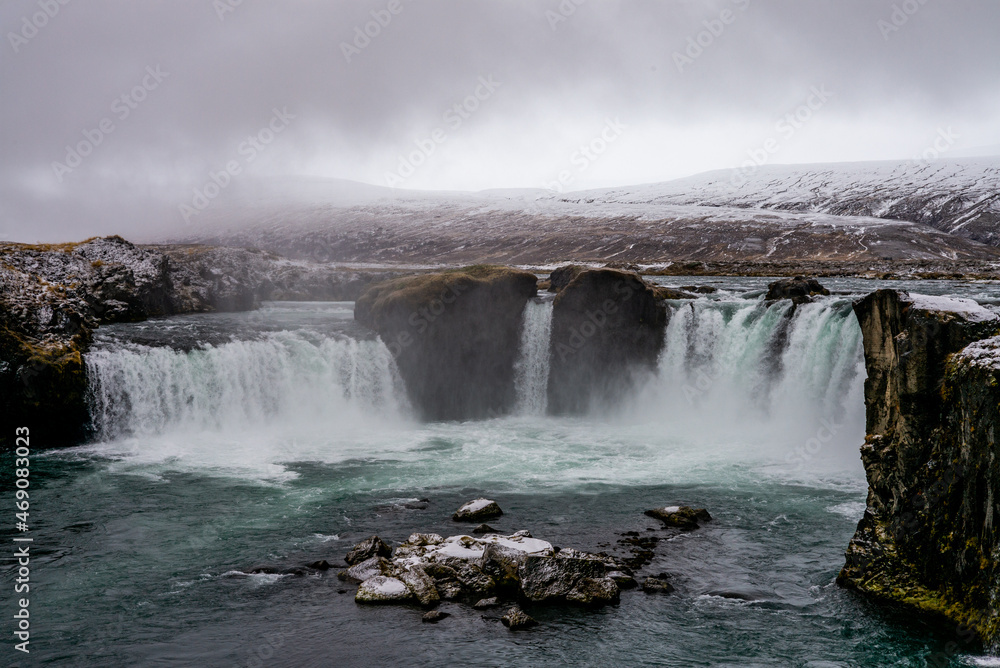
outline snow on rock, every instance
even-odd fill
[[[985,322],[1000,319],[998,315],[988,310],[972,299],[924,295],[915,293],[908,293],[905,299],[918,309],[930,311],[955,313],[961,316],[966,320],[972,322]]]
[[[956,361],[970,366],[988,370],[1000,371],[1000,335],[972,343],[955,355]]]
[[[356,602],[363,603],[395,603],[404,602],[412,598],[413,594],[404,582],[397,578],[378,575],[370,578],[360,585],[355,597]]]
[[[455,513],[452,519],[456,521],[481,521],[494,518],[503,515],[503,512],[497,503],[491,499],[479,498],[462,505]]]

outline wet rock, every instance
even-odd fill
[[[689,286],[681,286],[680,290],[684,290],[691,293],[702,294],[713,294],[717,292],[718,288],[711,286],[697,286],[691,285]]]
[[[518,607],[514,606],[501,618],[501,622],[511,631],[529,628],[537,625],[539,623]]]
[[[518,570],[525,556],[524,552],[498,544],[491,544],[486,547],[480,562],[480,569],[492,578],[498,587],[502,589],[516,588],[519,584]]]
[[[607,577],[613,580],[618,585],[619,589],[623,590],[636,588],[639,585],[633,576],[623,571],[611,571],[607,573]]]
[[[661,574],[645,578],[642,584],[642,590],[647,593],[654,594],[665,594],[673,592],[674,588],[669,581],[670,575],[662,572]]]
[[[559,268],[552,271],[549,278],[549,290],[552,292],[559,292],[580,274],[589,268],[579,265],[567,265]]]
[[[566,600],[571,603],[590,606],[599,606],[618,603],[620,599],[620,590],[615,580],[609,577],[596,578],[584,577],[579,579],[571,590],[566,594]]]
[[[814,278],[806,278],[802,276],[791,278],[782,279],[769,284],[765,299],[770,300],[790,299],[797,303],[810,303],[812,295],[830,295],[829,290],[824,287]]]
[[[475,596],[489,595],[496,589],[496,582],[488,575],[484,573],[480,567],[474,564],[467,563],[458,566],[455,570],[457,574],[457,578],[463,588],[463,592]]]
[[[499,533],[496,529],[485,523],[474,528],[472,531],[473,534],[491,534]]]
[[[330,569],[332,567],[327,560],[321,560],[317,561],[311,562],[305,567],[315,570],[325,571]]]
[[[712,517],[707,510],[684,506],[669,506],[645,511],[645,515],[655,518],[663,522],[665,526],[678,528],[687,530],[700,528],[700,522],[711,521]]]
[[[861,453],[869,485],[866,510],[847,549],[846,562],[836,582],[859,591],[877,600],[898,605],[964,626],[988,647],[1000,644],[1000,609],[995,586],[1000,577],[1000,525],[995,520],[996,499],[1000,498],[1000,461],[996,456],[996,439],[1000,431],[1000,341],[990,338],[1000,331],[998,315],[971,300],[925,296],[893,290],[880,290],[853,304],[863,334],[867,379],[865,384],[866,438]]]
[[[434,579],[432,579],[420,566],[415,566],[408,569],[399,569],[398,574],[399,579],[405,583],[419,603],[425,607],[431,607],[439,603],[441,598]]]
[[[487,598],[481,599],[474,604],[473,603],[473,608],[479,610],[488,609],[500,606],[499,598],[495,597]]]
[[[388,545],[377,536],[373,536],[357,544],[349,551],[345,558],[346,562],[350,565],[354,565],[376,556],[388,558],[392,555],[392,549]]]
[[[352,582],[363,582],[377,575],[387,575],[391,573],[393,569],[392,564],[387,560],[380,556],[376,556],[354,565],[347,569],[338,573],[338,578],[345,581]]]
[[[550,345],[550,373],[547,391],[549,412],[558,415],[590,413],[595,407],[612,408],[633,395],[633,391],[644,375],[653,373],[662,347],[667,319],[666,308],[653,289],[636,275],[609,269],[583,271],[563,288],[554,301]]]
[[[682,289],[678,289],[662,286],[653,286],[652,289],[657,299],[664,300],[675,300],[696,299],[697,295],[686,291]]]
[[[454,514],[452,518],[455,521],[463,521],[476,522],[497,517],[502,516],[503,512],[497,503],[493,500],[482,498],[478,498],[462,505]]]
[[[527,555],[519,566],[519,577],[523,596],[528,600],[535,603],[552,602],[564,600],[582,578],[604,578],[606,571],[604,563],[597,560]]]
[[[423,614],[421,621],[424,623],[436,623],[450,616],[450,613],[443,612],[438,610],[432,610]]]
[[[438,545],[444,541],[444,539],[441,535],[434,533],[415,533],[408,536],[407,543],[418,546]]]
[[[376,575],[362,582],[355,597],[355,601],[359,603],[400,603],[408,601],[413,597],[412,592],[403,581],[397,578],[380,575]]]
[[[534,274],[504,267],[476,266],[452,271],[408,277],[371,286],[355,301],[355,319],[378,333],[393,354],[411,401],[420,417],[429,420],[454,420],[485,418],[509,412],[516,404],[514,369],[518,353],[525,305],[537,294],[537,279]]]

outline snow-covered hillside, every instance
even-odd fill
[[[535,264],[569,261],[619,261],[651,263],[675,260],[754,261],[819,260],[999,260],[1000,250],[966,238],[971,229],[986,237],[997,217],[1000,167],[997,161],[972,159],[922,168],[900,163],[762,168],[743,184],[731,184],[728,173],[717,172],[666,183],[562,194],[536,190],[497,190],[477,193],[406,191],[325,179],[290,179],[253,186],[251,196],[214,204],[198,216],[197,225],[169,238],[190,242],[254,246],[293,257],[349,262],[463,263],[484,261]]]
[[[746,170],[722,170],[664,183],[567,194],[566,199],[581,201],[595,200],[610,202],[657,204],[684,204],[830,213],[836,215],[866,216],[926,223],[943,231],[1000,247],[1000,157],[929,162],[877,162],[816,165],[767,165]]]

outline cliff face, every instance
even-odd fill
[[[1000,534],[994,518],[1000,498],[1000,464],[994,454],[1000,427],[1000,337],[987,338],[1000,332],[998,316],[969,301],[925,297],[883,289],[855,303],[855,310],[863,332],[868,378],[866,382],[867,436],[861,452],[869,483],[867,509],[848,548],[847,561],[837,582],[885,601],[899,603],[954,622],[993,645],[1000,630]]]
[[[422,417],[429,420],[470,419],[498,416],[509,412],[515,404],[514,366],[518,354],[524,306],[537,292],[537,280],[534,274],[502,267],[478,266],[455,271],[399,279],[371,286],[356,302],[355,318],[378,333],[393,354],[411,400]]]
[[[654,369],[663,343],[667,318],[665,305],[657,298],[655,290],[635,274],[608,269],[581,271],[563,287],[556,298],[553,309],[548,397],[549,411],[554,414],[579,414],[597,408],[614,406],[627,396],[641,374]]]

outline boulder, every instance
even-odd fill
[[[338,573],[338,578],[345,581],[352,582],[363,582],[377,575],[390,575],[393,571],[392,564],[384,558],[379,556],[375,556],[368,559]]]
[[[633,576],[623,571],[619,571],[610,571],[607,573],[607,577],[613,580],[621,590],[636,588],[638,585]]]
[[[574,586],[566,595],[567,602],[590,606],[601,606],[609,604],[617,604],[620,599],[620,589],[615,580],[609,577],[596,578],[584,577],[578,580]]]
[[[652,286],[653,292],[657,299],[666,300],[675,300],[696,299],[697,295],[686,291],[683,289],[679,289],[662,286]]]
[[[487,596],[495,590],[496,584],[494,580],[481,569],[478,565],[470,563],[457,565],[455,569],[458,581],[462,585],[463,592],[475,597]]]
[[[770,300],[790,299],[798,304],[811,302],[812,295],[830,295],[829,290],[824,287],[814,278],[807,278],[800,275],[793,278],[781,279],[769,284],[765,299]]]
[[[405,583],[419,603],[425,607],[431,607],[439,603],[441,598],[434,580],[420,566],[415,566],[408,569],[398,569],[398,578]]]
[[[473,534],[494,534],[499,533],[496,529],[485,523],[474,528],[472,531]]]
[[[436,623],[450,616],[450,613],[443,612],[439,610],[432,610],[423,614],[421,621],[424,623]]]
[[[548,386],[548,409],[553,414],[585,414],[596,408],[612,408],[631,395],[637,382],[654,371],[663,342],[667,318],[666,308],[653,289],[634,274],[608,269],[582,271],[560,291],[554,302],[550,344],[550,372]]]
[[[971,300],[923,296],[895,290],[879,290],[853,305],[863,333],[867,379],[865,383],[866,437],[861,453],[869,484],[866,510],[848,547],[845,565],[838,577],[839,584],[895,606],[900,605],[962,626],[994,650],[1000,647],[1000,605],[995,584],[1000,580],[1000,523],[995,522],[995,500],[1000,498],[1000,461],[996,456],[996,436],[1000,431],[1000,318]]]
[[[519,584],[518,570],[525,556],[524,552],[499,544],[491,544],[486,547],[479,564],[482,571],[491,577],[499,588],[504,589],[516,588]]]
[[[581,273],[587,271],[587,267],[579,265],[566,265],[552,271],[549,278],[549,290],[552,292],[559,292]]]
[[[475,522],[498,517],[503,515],[503,511],[495,501],[483,498],[478,498],[463,504],[454,514],[452,518],[455,521],[462,521]]]
[[[504,267],[476,266],[458,270],[399,279],[370,286],[355,302],[355,319],[378,333],[393,354],[413,405],[422,418],[429,420],[454,420],[492,417],[509,412],[516,404],[514,367],[519,350],[523,312],[528,301],[537,295],[536,276],[530,273]]]
[[[392,548],[389,546],[377,536],[373,536],[357,544],[346,554],[345,561],[350,565],[355,565],[376,556],[388,558],[392,555]]]
[[[584,578],[605,578],[606,570],[604,563],[599,560],[541,556],[527,555],[521,562],[518,573],[523,597],[534,603],[540,603],[564,601],[580,580]]]
[[[642,584],[642,590],[647,593],[652,594],[667,594],[673,592],[674,588],[669,581],[669,575],[665,573],[660,573],[662,574],[646,577]]]
[[[510,630],[513,631],[537,626],[538,622],[528,615],[516,605],[508,610],[506,614],[501,618],[501,622]]]
[[[699,522],[711,521],[712,517],[707,510],[685,506],[668,506],[666,507],[653,509],[645,511],[645,515],[658,519],[666,526],[689,530],[700,528]]]
[[[437,545],[443,542],[444,538],[438,534],[432,533],[414,533],[409,536],[407,540],[408,544],[419,546]]]
[[[481,599],[474,604],[473,603],[473,608],[478,610],[487,609],[493,608],[499,606],[499,599],[496,597],[487,598]]]
[[[698,286],[690,285],[688,286],[681,286],[680,289],[686,291],[690,293],[703,294],[713,294],[718,292],[718,288],[711,286]]]
[[[377,575],[362,582],[355,596],[355,601],[359,603],[373,603],[380,604],[408,602],[413,596],[411,591],[402,580],[392,577]]]

